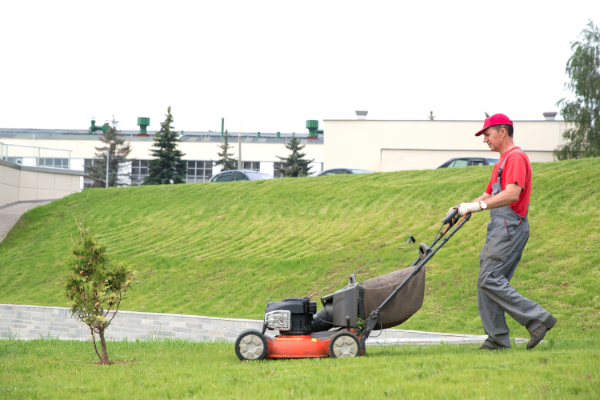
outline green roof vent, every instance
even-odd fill
[[[309,131],[309,134],[308,139],[316,139],[318,138],[318,134],[323,134],[323,130],[319,130],[318,128],[319,124],[318,120],[307,120],[306,123],[306,127]]]
[[[150,124],[150,118],[142,117],[138,117],[137,120],[137,125],[141,126],[140,127],[140,135],[147,135],[147,126],[151,125]]]

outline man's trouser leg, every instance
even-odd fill
[[[504,261],[488,258],[480,258],[480,271],[478,281],[478,307],[484,330],[489,336],[486,342],[495,347],[510,347],[509,332],[505,317],[505,312],[530,331],[534,330],[549,317],[550,313],[535,302],[520,295],[509,283],[520,260],[529,235],[522,234],[513,239],[520,242],[514,244],[513,251]]]

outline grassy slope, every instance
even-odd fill
[[[261,319],[265,304],[285,297],[305,295],[403,244],[411,233],[420,242],[431,242],[448,207],[479,195],[490,177],[491,167],[470,168],[267,181],[88,190],[29,211],[0,246],[0,303],[66,306],[61,288],[76,218],[84,217],[108,249],[113,260],[125,262],[139,272],[139,281],[121,308],[131,310]],[[520,292],[542,304],[558,317],[563,334],[577,334],[600,326],[600,173],[600,158],[556,163],[534,164],[533,201],[530,208],[531,238],[512,283]],[[488,215],[478,214],[429,262],[425,306],[402,328],[482,334],[476,303],[476,279],[478,271],[478,253],[483,243]],[[416,254],[410,247],[390,255],[358,275],[360,281],[411,263]],[[527,332],[508,317],[514,335],[527,337]]]
[[[102,366],[92,364],[97,360],[90,342],[50,340],[16,341],[0,339],[0,398],[23,399],[49,398],[54,399],[88,398],[93,399],[224,398],[230,399],[251,398],[299,398],[338,399],[342,398],[461,399],[469,398],[504,399],[557,399],[574,398],[597,399],[600,395],[598,359],[600,352],[597,339],[543,344],[533,351],[526,351],[523,344],[510,351],[492,352],[471,351],[476,346],[417,346],[369,348],[367,356],[353,359],[268,360],[256,362],[240,362],[235,355],[232,344],[176,341],[109,342],[111,359],[131,362],[126,364]]]

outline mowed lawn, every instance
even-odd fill
[[[600,394],[600,344],[598,335],[591,338],[569,341],[557,339],[528,352],[523,344],[506,351],[474,351],[474,345],[413,346],[380,348],[369,347],[367,356],[350,359],[269,360],[254,362],[239,362],[230,343],[189,342],[174,340],[138,342],[109,342],[109,351],[120,364],[97,366],[91,343],[59,340],[0,340],[0,398],[13,399],[173,399],[177,398],[278,399],[298,398],[331,399],[351,398],[360,399],[390,398],[409,399],[463,399],[467,398],[488,399],[563,399],[567,398],[598,399]]]
[[[313,292],[354,269],[398,247],[405,247],[359,273],[359,281],[397,269],[412,262],[417,253],[404,244],[409,235],[429,244],[449,206],[478,196],[489,179],[490,167],[451,170],[417,171],[304,179],[87,190],[28,212],[0,246],[0,303],[66,306],[62,287],[76,218],[85,218],[116,262],[125,262],[138,271],[139,280],[121,307],[128,310],[261,319],[266,302]],[[90,342],[52,340],[0,340],[0,398],[119,398],[435,398],[600,398],[600,193],[600,159],[556,163],[534,164],[533,200],[530,208],[531,238],[512,283],[520,292],[546,306],[559,320],[543,344],[528,352],[523,344],[506,351],[474,351],[476,345],[369,347],[367,356],[351,359],[238,361],[231,343],[188,342],[177,340],[108,342],[109,354],[115,365],[100,367]],[[424,307],[401,328],[482,334],[475,297],[479,250],[483,244],[487,214],[477,214],[428,265]],[[528,337],[527,331],[508,318],[512,337]]]
[[[404,244],[410,234],[420,242],[430,243],[449,207],[480,195],[490,178],[491,167],[450,169],[215,184],[173,185],[86,190],[27,212],[0,246],[0,303],[66,306],[62,285],[71,248],[70,236],[76,232],[75,219],[85,219],[115,262],[125,262],[138,272],[139,279],[121,307],[126,310],[261,319],[267,302],[306,295],[395,248],[405,247],[363,270],[356,277],[361,281],[409,265],[417,252]],[[574,161],[533,164],[534,179],[530,211],[531,237],[512,283],[523,294],[541,303],[560,320],[551,334],[578,338],[600,328],[600,158]],[[402,327],[406,329],[482,334],[476,299],[476,282],[479,266],[478,253],[484,242],[488,213],[479,213],[428,263],[424,307]],[[513,336],[528,338],[527,331],[508,318]]]

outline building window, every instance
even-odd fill
[[[88,175],[89,171],[88,167],[97,165],[98,161],[99,160],[89,159],[85,159],[84,162],[84,171],[86,175]],[[88,176],[85,176],[84,179],[84,188],[94,187],[93,186],[95,181]]]
[[[275,168],[276,167],[283,168],[283,163],[281,162],[274,162],[274,174],[274,178],[283,178],[284,176],[284,174]]]
[[[145,177],[149,176],[148,167],[148,160],[132,160],[131,184],[133,186],[138,186],[143,184]]]
[[[187,161],[187,167],[188,167],[186,183],[209,182],[208,181],[212,175],[213,167],[213,161]]]
[[[19,157],[3,157],[4,161],[5,161],[16,164],[21,165],[23,164],[23,158]]]
[[[39,166],[42,167],[51,168],[55,168],[68,169],[69,167],[69,160],[66,158],[39,158]]]
[[[244,161],[242,162],[243,166],[243,169],[246,170],[251,170],[256,172],[260,172],[260,162],[254,162]]]

